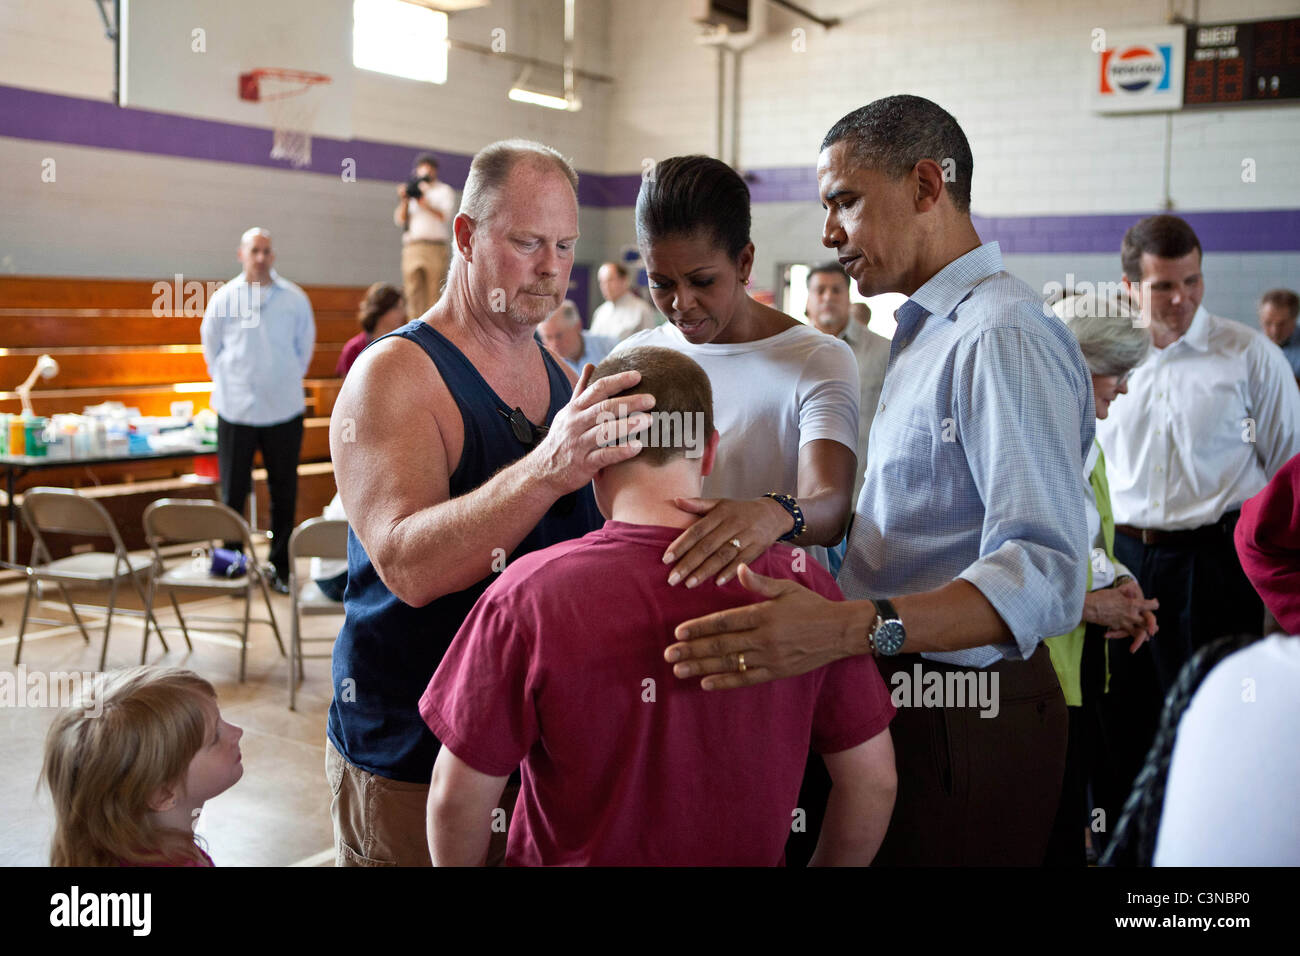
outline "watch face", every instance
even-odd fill
[[[881,655],[890,656],[898,654],[905,640],[905,630],[901,621],[894,619],[889,619],[881,622],[876,629],[874,636],[875,645]]]

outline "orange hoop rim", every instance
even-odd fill
[[[240,95],[242,99],[259,102],[285,98],[303,93],[314,86],[333,82],[329,75],[309,71],[281,68],[258,68],[253,70],[240,74]],[[271,78],[301,83],[300,87],[267,96],[261,94],[259,81],[263,78]]]

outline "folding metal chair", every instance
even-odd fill
[[[188,628],[176,596],[177,591],[215,593],[236,596],[242,592],[244,599],[242,630],[219,628],[212,629],[241,635],[240,682],[245,680],[249,623],[270,623],[282,656],[285,650],[273,612],[269,590],[254,555],[249,526],[241,515],[221,502],[197,499],[168,499],[154,501],[143,512],[144,533],[154,553],[154,572],[148,598],[148,607],[152,610],[158,589],[166,591],[177,616],[180,628],[189,642]],[[240,541],[247,560],[246,574],[235,578],[212,577],[208,560],[195,561],[190,555],[169,566],[161,553],[162,545],[205,542],[209,553],[223,541]],[[268,619],[250,619],[253,590],[260,588],[267,607]],[[189,620],[232,621],[231,617],[192,614]]]
[[[335,637],[317,637],[305,638],[301,636],[301,616],[345,613],[343,605],[325,596],[309,577],[304,585],[297,574],[298,559],[319,558],[330,560],[347,559],[348,521],[317,517],[308,520],[294,530],[289,543],[290,571],[290,588],[293,612],[291,635],[289,678],[290,710],[295,710],[297,685],[304,679],[302,663],[303,659],[330,659],[331,654],[303,654],[302,643],[333,642]]]
[[[67,622],[30,617],[32,601],[41,581],[50,581],[57,585],[86,643],[90,645],[90,636],[67,590],[69,584],[105,588],[109,591],[99,669],[104,670],[118,587],[123,578],[129,579],[146,608],[141,663],[145,662],[151,622],[158,631],[164,651],[169,649],[152,615],[146,593],[137,574],[148,571],[153,562],[149,555],[131,556],[127,551],[112,519],[102,504],[67,488],[37,487],[24,492],[21,515],[33,538],[31,565],[26,567],[27,591],[14,661],[15,666],[19,664],[27,623],[62,624]],[[44,538],[44,534],[69,534],[109,538],[113,546],[113,552],[90,551],[54,560]]]

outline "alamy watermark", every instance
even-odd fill
[[[95,672],[29,672],[26,665],[18,665],[13,672],[6,671],[0,672],[0,707],[59,708],[84,708],[86,717],[96,718],[102,715],[103,702],[100,695],[93,693],[96,676]],[[91,707],[83,706],[90,701]]]
[[[151,892],[82,892],[79,885],[72,885],[67,893],[55,893],[50,899],[51,910],[49,920],[51,926],[69,928],[90,927],[129,928],[134,936],[149,936],[151,931]]]
[[[995,718],[1000,711],[999,692],[999,672],[980,669],[953,671],[925,671],[921,663],[915,663],[910,674],[902,669],[892,674],[889,681],[893,688],[890,697],[895,707],[956,708],[979,707],[981,718]]]
[[[640,431],[622,436],[614,435],[600,442],[601,446],[628,444],[634,440],[639,441],[643,447],[656,447],[676,449],[684,449],[686,459],[702,458],[710,437],[705,432],[705,416],[703,412],[654,411],[645,413],[650,419],[649,427]],[[605,411],[597,414],[597,425],[616,422],[621,418],[628,417],[630,411],[627,406],[620,404],[617,414]]]
[[[1044,310],[1045,315],[1054,315],[1053,306],[1064,300],[1065,318],[1114,315],[1121,307],[1131,312],[1131,320],[1133,328],[1147,328],[1150,324],[1150,320],[1138,305],[1138,301],[1147,301],[1150,290],[1150,280],[1143,280],[1140,284],[1140,298],[1135,298],[1132,290],[1121,281],[1108,281],[1094,282],[1086,280],[1077,280],[1073,273],[1067,273],[1064,282],[1049,281],[1043,286]]]
[[[213,315],[217,318],[240,318],[242,327],[255,328],[259,325],[263,298],[261,282],[240,283],[233,289],[222,292],[227,283],[220,281],[185,280],[183,274],[174,274],[172,281],[162,280],[155,282],[151,288],[154,298],[151,308],[152,315],[158,318],[192,316],[204,317],[210,302],[214,307]]]

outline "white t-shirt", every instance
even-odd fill
[[[1300,866],[1300,706],[1300,638],[1276,634],[1226,657],[1205,678],[1180,722],[1172,756],[1154,858],[1156,866]]]
[[[639,331],[654,329],[658,320],[655,309],[638,296],[629,290],[615,300],[602,303],[594,312],[590,330],[593,334],[623,340]]]
[[[426,203],[443,214],[444,218],[440,219],[413,199],[408,199],[409,227],[402,238],[404,242],[423,240],[449,242],[451,225],[455,212],[455,190],[443,181],[439,181],[425,186],[422,195]]]
[[[703,479],[704,497],[748,499],[773,491],[798,496],[798,455],[802,446],[814,440],[831,438],[857,453],[859,385],[856,358],[847,343],[802,324],[765,339],[738,344],[691,344],[671,322],[629,337],[615,349],[615,353],[634,346],[669,347],[690,356],[708,373],[713,392],[714,423],[721,436],[713,473]],[[825,548],[807,549],[824,565]]]

